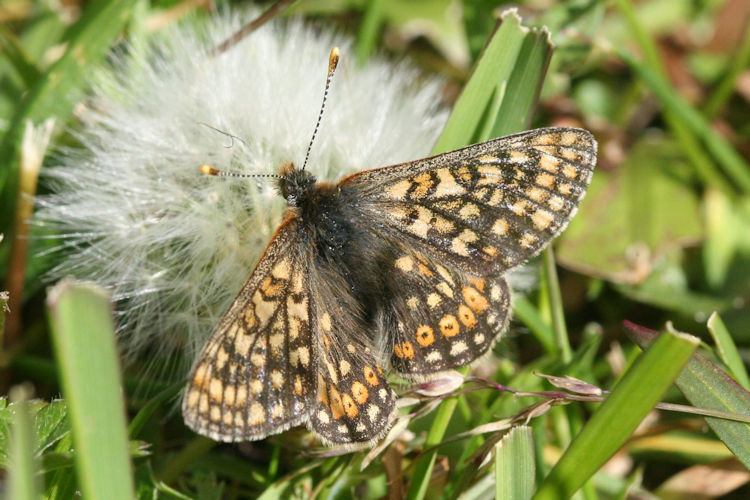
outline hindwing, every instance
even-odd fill
[[[317,291],[313,307],[313,324],[314,338],[318,341],[317,394],[315,409],[311,414],[308,427],[325,442],[337,445],[351,445],[371,442],[379,438],[387,431],[394,416],[395,394],[388,383],[376,352],[371,349],[371,338],[367,335],[368,327],[362,317],[361,307],[347,291],[349,286],[340,269],[319,262],[311,267],[311,287]]]
[[[387,285],[389,302],[384,308],[381,321],[389,341],[387,349],[391,353],[391,363],[394,369],[407,377],[418,378],[469,364],[489,351],[494,342],[501,334],[507,325],[510,313],[510,294],[506,281],[502,276],[490,277],[476,277],[433,261],[423,255],[405,250],[394,262],[392,273]]]

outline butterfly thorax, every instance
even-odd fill
[[[293,164],[289,163],[282,168],[282,177],[279,183],[279,191],[286,200],[292,214],[300,221],[303,232],[311,239],[318,251],[318,256],[330,261],[338,260],[347,242],[350,238],[350,229],[340,207],[341,201],[337,187],[333,184],[325,182],[318,182],[314,176],[308,171],[295,169]]]

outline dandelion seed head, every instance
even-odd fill
[[[42,174],[52,193],[39,199],[36,224],[55,230],[65,256],[50,274],[51,280],[69,275],[96,281],[110,289],[115,300],[123,353],[132,357],[147,349],[161,349],[165,355],[184,352],[182,368],[187,368],[250,273],[282,217],[285,205],[271,179],[212,178],[199,173],[202,163],[238,173],[273,174],[284,161],[302,165],[322,99],[329,51],[334,44],[341,47],[342,58],[332,83],[325,112],[307,168],[321,180],[334,180],[354,171],[425,157],[441,130],[447,114],[439,108],[439,83],[425,79],[407,65],[375,60],[360,68],[355,63],[350,39],[300,21],[270,22],[218,57],[208,55],[213,48],[237,31],[254,14],[245,12],[190,20],[160,32],[149,39],[132,41],[127,51],[111,56],[112,65],[96,74],[91,95],[80,114],[82,125],[75,133],[79,147],[60,149],[57,164]],[[200,123],[239,137],[236,141]]]

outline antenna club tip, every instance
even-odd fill
[[[340,55],[340,51],[338,46],[334,46],[331,50],[329,58],[329,75],[335,70],[339,60]]]
[[[207,164],[203,164],[205,165],[201,165],[200,170],[202,174],[208,175],[212,175],[214,176],[219,175],[220,171]]]

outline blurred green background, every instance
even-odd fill
[[[548,27],[554,46],[531,126],[578,126],[592,131],[599,142],[599,160],[592,184],[576,218],[555,244],[555,253],[536,260],[541,267],[539,288],[518,299],[510,338],[497,345],[495,362],[475,369],[480,376],[525,392],[553,388],[533,373],[574,376],[609,391],[641,352],[622,321],[661,331],[669,320],[676,329],[700,337],[705,361],[694,362],[693,380],[681,379],[659,399],[667,402],[704,406],[713,394],[721,411],[749,415],[746,367],[750,351],[750,4],[747,0],[530,0],[513,3],[527,27]],[[75,124],[74,110],[84,96],[90,71],[135,31],[155,31],[190,14],[209,17],[216,3],[192,0],[153,1],[41,2],[3,0],[0,4],[0,202],[0,289],[9,291],[11,312],[1,325],[0,394],[12,397],[0,400],[0,464],[5,491],[20,498],[70,498],[79,489],[97,498],[128,497],[130,487],[139,498],[313,498],[483,498],[503,494],[504,477],[523,478],[542,485],[555,462],[600,406],[588,401],[546,408],[527,423],[531,469],[522,469],[521,451],[510,452],[510,472],[504,476],[503,432],[477,433],[478,426],[525,413],[544,398],[520,398],[487,389],[465,393],[409,425],[410,432],[363,469],[364,452],[334,456],[312,456],[299,451],[309,444],[303,431],[293,431],[255,444],[217,445],[186,430],[172,402],[180,384],[142,379],[139,362],[111,374],[112,414],[102,414],[108,425],[95,429],[126,447],[99,470],[76,454],[89,453],[78,441],[87,426],[76,432],[77,414],[67,403],[75,394],[76,362],[64,357],[65,328],[106,332],[102,346],[86,346],[104,364],[87,367],[92,378],[117,366],[106,314],[98,324],[80,326],[76,300],[97,302],[100,293],[66,284],[49,298],[41,275],[65,255],[43,253],[23,224],[31,212],[37,177],[19,174],[21,141],[27,119],[38,125],[51,116],[57,119],[54,143],[71,141],[58,131]],[[749,498],[747,422],[724,428],[708,427],[702,415],[660,410],[650,413],[633,434],[622,430],[620,451],[604,465],[597,463],[577,498],[691,498]],[[412,60],[425,74],[442,74],[446,105],[452,106],[494,30],[504,2],[444,0],[394,1],[325,0],[296,2],[286,13],[344,29],[356,39],[357,57],[363,61],[375,53]],[[527,50],[536,63],[512,62],[519,72],[542,73],[548,57]],[[529,113],[511,102],[500,109],[507,115]],[[123,379],[126,419],[119,407],[118,377]],[[110,496],[96,480],[124,485]],[[530,107],[536,94],[520,88],[517,95],[529,95]],[[429,449],[462,432],[469,435]],[[632,410],[627,404],[618,410],[621,416]],[[103,444],[95,436],[93,453]]]

